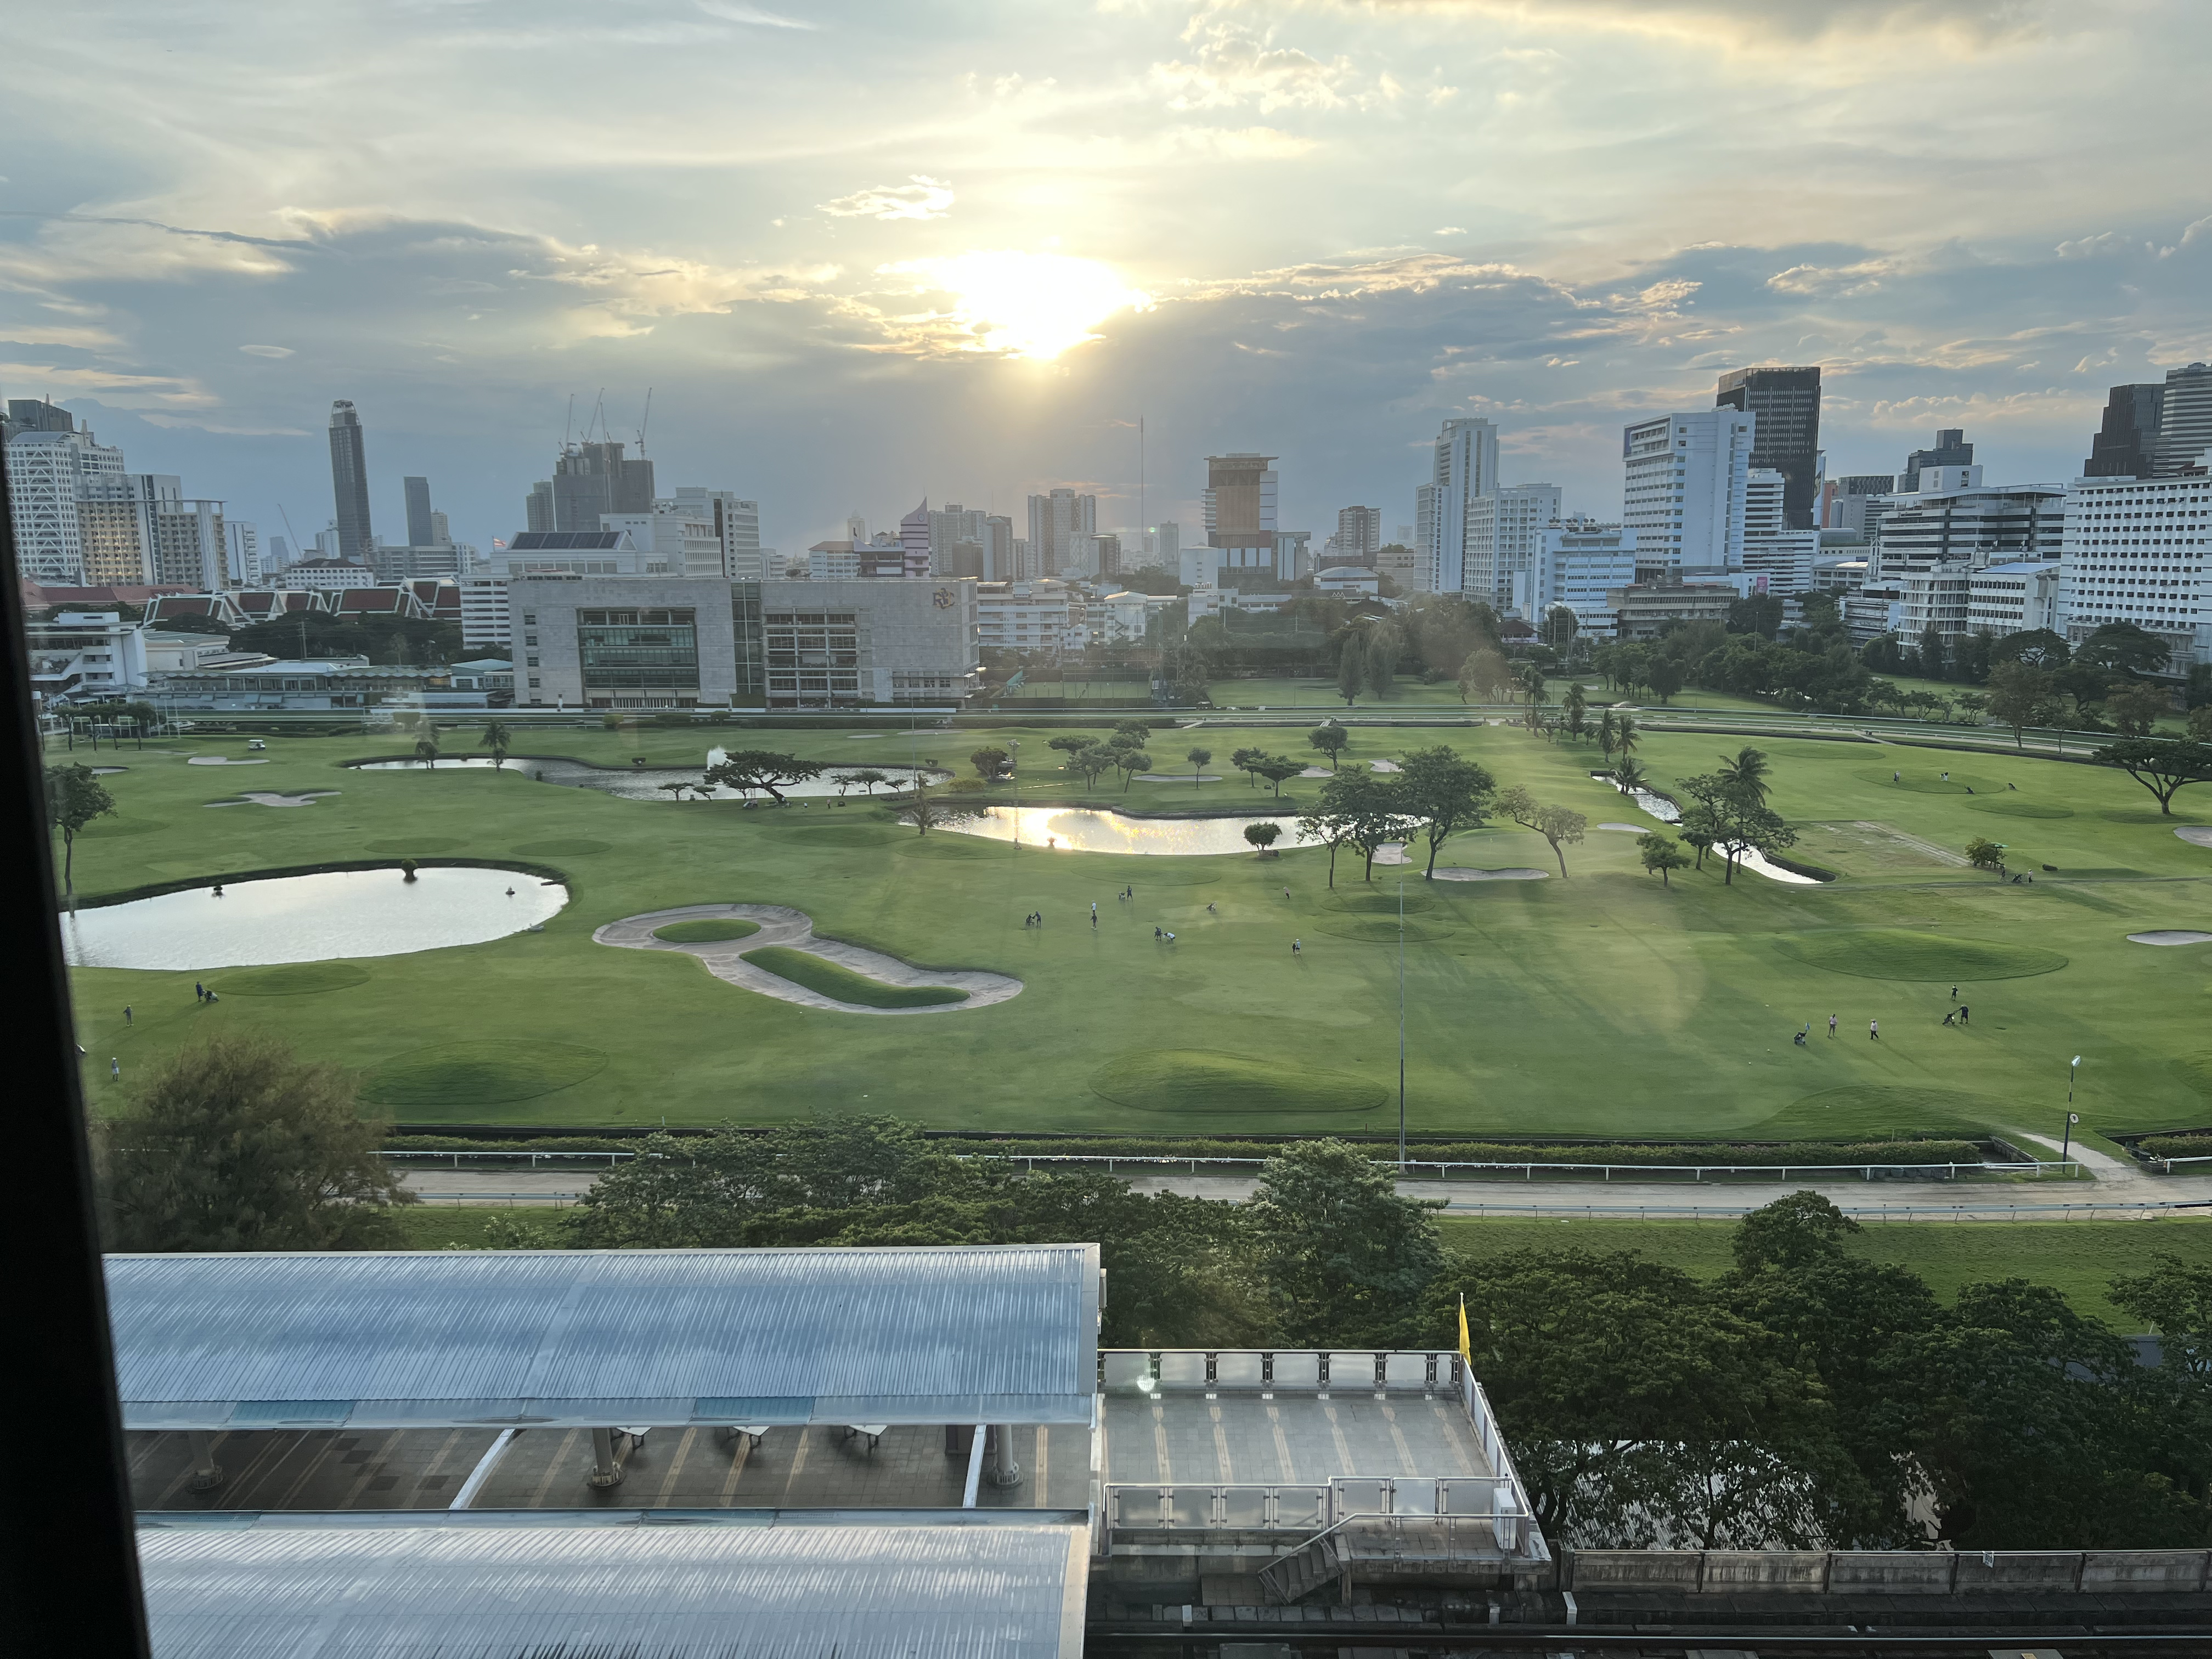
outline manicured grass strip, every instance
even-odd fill
[[[610,842],[585,839],[556,839],[519,845],[512,850],[520,856],[546,856],[585,855],[611,851]]]
[[[1972,810],[2008,817],[2029,819],[2063,819],[2074,817],[2073,809],[2052,804],[2021,799],[2014,795],[1984,799],[1979,797],[1966,804]]]
[[[558,1042],[487,1040],[436,1044],[402,1054],[373,1068],[364,1079],[360,1095],[363,1102],[376,1106],[449,1109],[520,1101],[553,1093],[597,1075],[607,1066],[608,1056],[599,1049]]]
[[[448,852],[465,845],[465,839],[457,836],[423,836],[409,839],[372,841],[365,844],[365,850],[373,853],[398,856]]]
[[[1092,1091],[1115,1103],[1140,1110],[1200,1116],[1234,1114],[1320,1114],[1368,1111],[1382,1105],[1387,1093],[1382,1084],[1312,1065],[1291,1056],[1271,1060],[1210,1050],[1131,1050],[1102,1066],[1090,1079]]]
[[[1996,1097],[1964,1091],[1905,1084],[1850,1084],[1801,1097],[1771,1117],[1750,1127],[1745,1139],[1785,1140],[1812,1139],[1832,1140],[1846,1135],[1880,1139],[1899,1134],[1954,1134],[1971,1138],[2013,1115],[2008,1103]]]
[[[224,975],[219,986],[222,995],[287,996],[339,990],[367,982],[372,977],[367,969],[343,961],[286,964]]]
[[[654,938],[668,943],[703,943],[738,939],[750,936],[761,931],[759,923],[742,919],[702,919],[672,923],[653,930]]]
[[[568,1209],[548,1205],[485,1206],[426,1203],[404,1206],[392,1212],[403,1237],[400,1249],[421,1250],[485,1249],[492,1243],[487,1233],[488,1223],[501,1231],[519,1228],[538,1237],[531,1241],[536,1248],[559,1248],[567,1243],[561,1219],[571,1212]],[[486,1171],[487,1182],[497,1181],[497,1173]]]
[[[2195,1266],[2212,1267],[2212,1221],[2171,1219],[2162,1221],[1874,1223],[1848,1242],[1853,1252],[1866,1259],[1905,1267],[1922,1276],[1939,1297],[1949,1300],[1966,1285],[2016,1277],[2058,1288],[2076,1310],[2132,1332],[2141,1324],[2111,1304],[2106,1293],[2112,1277],[2144,1272],[2158,1254],[2169,1254]],[[1728,1270],[1733,1224],[1712,1222],[1536,1219],[1444,1221],[1442,1231],[1448,1250],[1478,1258],[1526,1249],[1576,1249],[1596,1252],[1632,1249],[1705,1279]]]
[[[2069,959],[2059,952],[2023,944],[1967,939],[1894,929],[1875,928],[1798,935],[1777,940],[1781,951],[1802,962],[1830,971],[1866,978],[1929,981],[1999,980],[2031,976],[2064,969]]]
[[[903,987],[886,984],[811,953],[787,947],[771,946],[746,954],[744,960],[810,990],[841,1001],[873,1008],[900,1008],[937,1006],[966,1001],[969,994],[956,988],[926,986]]]

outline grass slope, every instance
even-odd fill
[[[415,1078],[411,1120],[608,1124],[801,1119],[867,1103],[943,1127],[1158,1133],[1173,1120],[1086,1086],[1101,1068],[1131,1053],[1259,1055],[1283,1075],[1328,1070],[1396,1091],[1396,881],[1407,878],[1406,1014],[1409,1127],[1475,1140],[1554,1134],[1638,1139],[2060,1127],[2069,1059],[2083,1055],[2075,1106],[2088,1128],[2156,1129],[2212,1123],[2212,969],[2203,951],[2144,950],[2124,935],[2151,927],[2212,927],[2212,851],[2179,841],[2173,826],[2212,818],[2212,788],[2184,793],[2171,820],[2124,775],[2074,763],[1800,739],[1768,739],[1777,811],[1829,836],[1815,856],[1843,878],[1818,887],[1685,870],[1666,888],[1639,869],[1634,836],[1591,830],[1561,878],[1541,839],[1506,826],[1453,836],[1440,863],[1551,868],[1547,881],[1433,884],[1340,858],[1334,902],[1323,851],[1179,860],[1084,854],[896,829],[879,803],[744,812],[736,803],[629,801],[485,769],[370,773],[340,769],[377,747],[367,738],[273,738],[257,787],[343,789],[308,811],[210,811],[191,753],[242,753],[243,738],[207,738],[105,780],[129,820],[167,824],[160,833],[80,838],[76,881],[88,895],[255,867],[356,857],[370,841],[449,839],[456,856],[531,859],[565,874],[572,902],[538,933],[352,964],[369,976],[333,994],[232,996],[196,1004],[192,974],[82,969],[73,975],[88,1095],[102,1105],[161,1057],[207,1030],[269,1030],[316,1057],[375,1076],[415,1050],[450,1048],[453,1060]],[[590,937],[605,921],[711,899],[797,906],[823,933],[915,962],[956,962],[1021,977],[1023,996],[943,1021],[864,1020],[759,997],[738,997],[672,953],[606,951]],[[1025,805],[1084,799],[1137,813],[1273,805],[1244,781],[1071,790],[1036,727],[921,733],[769,732],[762,739],[839,765],[960,761],[970,749],[1021,738]],[[1503,727],[1353,731],[1350,757],[1371,760],[1440,741],[1596,823],[1641,816],[1589,776],[1597,751]],[[2063,957],[2051,971],[1973,982],[1972,1030],[1942,1029],[1950,980],[1839,973],[1785,949],[1886,934]],[[653,729],[547,732],[532,746],[622,764],[700,765],[709,736]],[[594,1073],[521,1093],[503,1062],[473,1083],[462,1057],[489,1042],[522,1054],[559,1042],[606,1054]],[[1960,758],[2017,801],[2066,808],[2065,818],[1994,818],[1972,797],[1891,786],[1890,770],[1923,782]],[[1663,789],[1738,744],[1720,735],[1649,733],[1637,756]],[[1219,726],[1154,736],[1152,748],[1296,748],[1300,732]],[[1936,858],[1993,830],[2037,884],[2014,887]],[[1364,1108],[1302,1112],[1300,1130],[1372,1129]],[[259,969],[205,975],[222,991]]]
[[[1216,1117],[1224,1115],[1364,1112],[1382,1105],[1386,1092],[1381,1082],[1306,1065],[1213,1050],[1135,1050],[1115,1058],[1091,1074],[1091,1091],[1109,1101],[1141,1111],[1170,1113],[1189,1117]]]
[[[696,920],[671,923],[653,930],[653,938],[670,943],[709,943],[744,939],[761,932],[760,924],[738,918],[718,920]]]
[[[799,986],[840,1001],[874,1008],[891,1009],[946,1005],[968,1000],[968,993],[952,987],[894,986],[872,978],[812,953],[776,945],[746,953],[744,960]]]

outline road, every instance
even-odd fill
[[[1821,1193],[1856,1219],[1869,1220],[2130,1219],[2172,1213],[2176,1206],[2203,1206],[2212,1214],[2212,1176],[2159,1177],[2095,1149],[2075,1146],[2071,1153],[2096,1176],[2094,1182],[1730,1182],[1724,1184],[1643,1181],[1412,1181],[1398,1183],[1407,1196],[1447,1200],[1446,1215],[1455,1217],[1656,1217],[1728,1219],[1761,1206],[1784,1193],[1808,1188]],[[592,1170],[410,1170],[403,1180],[426,1201],[454,1204],[558,1204],[579,1199],[596,1177]],[[1249,1199],[1257,1178],[1245,1176],[1166,1175],[1132,1178],[1132,1188],[1241,1201]]]

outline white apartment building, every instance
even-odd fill
[[[1097,497],[1064,487],[1027,498],[1030,554],[1040,575],[1051,578],[1060,574],[1060,562],[1066,537],[1097,534]],[[1210,528],[1211,500],[1208,503]]]
[[[1861,589],[1844,596],[1843,607],[1850,640],[1855,647],[1860,647],[1885,635],[1903,635],[1904,606],[1900,591],[1894,587],[1884,586]]]
[[[462,639],[465,648],[474,650],[490,648],[506,655],[511,647],[509,580],[503,577],[464,577],[458,583],[460,599]]]
[[[1089,602],[1085,610],[1086,630],[1091,641],[1104,644],[1142,644],[1147,636],[1150,617],[1172,602],[1172,596],[1154,596],[1121,590]]]
[[[1401,538],[1397,544],[1407,551],[1385,559],[1378,550],[1377,569],[1382,570],[1387,562],[1394,580],[1403,592],[1433,591],[1438,488],[1433,482],[1418,485],[1415,493],[1415,523],[1410,538]]]
[[[1799,597],[1813,589],[1814,563],[1820,554],[1821,532],[1817,528],[1794,530],[1789,527],[1784,504],[1785,476],[1776,469],[1752,468],[1747,476],[1743,565],[1747,591]]]
[[[1355,506],[1340,509],[1336,532],[1324,542],[1323,564],[1330,565],[1358,563],[1371,566],[1374,556],[1382,544],[1382,514],[1378,507]]]
[[[2212,478],[2201,470],[2192,474],[2150,479],[2083,478],[2075,483],[2065,522],[2058,605],[2067,639],[2076,643],[2106,622],[2130,622],[2166,641],[2172,651],[2169,672],[2212,661]]]
[[[649,567],[659,567],[654,574],[730,580],[723,542],[716,532],[711,504],[700,501],[681,508],[673,501],[655,501],[653,512],[640,514],[607,514],[600,515],[601,528],[626,534],[635,545],[647,551]]]
[[[981,648],[1033,653],[1054,659],[1068,651],[1081,651],[1088,641],[1087,609],[1079,593],[1068,584],[1054,579],[1044,578],[1029,581],[979,585],[976,591],[977,640]]]
[[[2038,629],[2059,630],[2060,562],[2055,559],[2045,561],[2020,561],[1992,565],[1970,572],[1967,629],[1970,633],[1986,629],[1998,635]]]
[[[232,584],[242,586],[260,586],[273,573],[264,569],[263,550],[257,526],[250,522],[226,517],[224,524],[228,557],[228,573]]]
[[[300,561],[288,567],[283,574],[287,588],[312,591],[331,591],[341,589],[369,587],[378,585],[376,574],[368,566],[337,560],[320,558]]]
[[[1501,487],[1468,500],[1466,517],[1463,577],[1459,591],[1468,599],[1486,601],[1503,611],[1513,609],[1519,578],[1534,569],[1547,530],[1562,518],[1562,494],[1559,487],[1544,483]]]
[[[1428,538],[1423,591],[1452,593],[1473,591],[1474,596],[1494,599],[1494,581],[1490,588],[1475,587],[1470,581],[1469,551],[1477,501],[1498,491],[1498,432],[1494,423],[1486,417],[1447,419],[1435,441],[1428,512]]]
[[[1891,579],[1890,586],[1898,598],[1896,629],[1906,644],[1916,642],[1932,624],[1948,642],[1968,632],[1972,569],[1961,562],[1904,569]]]
[[[758,501],[739,496],[735,491],[698,486],[680,486],[670,497],[654,501],[655,514],[673,513],[692,521],[703,521],[720,550],[722,574],[731,580],[763,580],[775,550],[763,548],[760,540],[760,512]]]
[[[1623,454],[1626,472],[1622,518],[1646,567],[1673,574],[1741,571],[1750,464],[1757,418],[1747,411],[1723,407],[1652,417],[1624,428]]]
[[[1870,580],[1885,580],[1906,570],[1958,561],[1975,568],[2021,559],[2051,559],[2061,556],[2068,507],[2068,489],[2057,483],[1993,488],[1983,484],[1981,465],[1923,468],[1918,492],[1899,492],[1877,499],[1868,509]]]
[[[1536,550],[1527,567],[1513,575],[1512,610],[1534,625],[1555,606],[1565,605],[1574,611],[1582,631],[1611,633],[1615,614],[1607,593],[1635,585],[1638,551],[1633,531],[1576,517],[1550,524],[1540,533]]]

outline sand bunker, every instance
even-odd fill
[[[1641,835],[1648,832],[1648,827],[1620,823],[1607,822],[1600,823],[1595,826],[1599,830],[1628,833]]]
[[[1143,773],[1135,775],[1136,781],[1160,783],[1173,783],[1193,784],[1193,775],[1171,773]],[[1220,775],[1200,774],[1195,780],[1198,784],[1222,781]]]
[[[2127,937],[2130,942],[2154,946],[2177,946],[2212,943],[2212,932],[2191,930],[2152,930],[2130,933]]]
[[[755,904],[709,904],[678,908],[629,917],[602,927],[593,933],[594,942],[620,948],[676,951],[694,956],[716,977],[752,991],[805,1006],[872,1015],[908,1015],[951,1012],[1007,1000],[1024,988],[1020,980],[979,970],[940,971],[919,969],[893,957],[854,945],[815,938],[811,920],[804,912],[781,906]],[[835,1000],[744,961],[745,954],[773,945],[803,951],[886,984],[904,987],[944,987],[966,992],[965,1001],[902,1008],[875,1008]],[[758,922],[761,930],[740,940],[685,943],[657,939],[654,931],[675,922],[731,918]]]
[[[234,766],[269,764],[267,758],[237,758],[213,756],[195,756],[189,758],[188,764],[198,766]]]
[[[2212,826],[2189,825],[2177,828],[2174,832],[2176,836],[2185,841],[2201,847],[2212,848]]]
[[[306,792],[296,796],[271,792],[244,791],[238,799],[213,801],[205,804],[210,807],[228,807],[248,804],[276,808],[293,808],[312,806],[317,799],[336,796],[341,792],[334,790]]]

